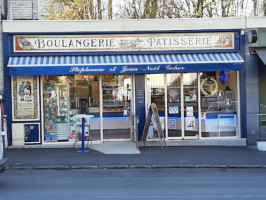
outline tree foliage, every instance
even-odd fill
[[[77,20],[84,20],[88,19],[93,20],[100,19],[132,19],[155,18],[198,18],[221,17],[232,17],[255,16],[266,16],[266,0],[41,0],[50,2],[47,7],[47,14],[45,19]]]
[[[75,19],[83,20],[88,19],[88,4],[87,0],[51,0],[48,5],[48,9],[47,10],[48,12],[47,19],[68,20],[77,20]]]

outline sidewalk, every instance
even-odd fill
[[[135,155],[106,155],[93,150],[89,153],[77,153],[75,149],[10,149],[6,151],[6,156],[9,160],[6,169],[86,169],[95,169],[110,168],[110,169],[129,168],[204,168],[266,168],[266,152],[260,152],[248,147],[168,147],[163,150],[159,147],[145,147],[141,149],[141,154]]]

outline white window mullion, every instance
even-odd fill
[[[198,126],[198,130],[199,138],[200,139],[202,138],[201,125],[201,99],[200,84],[200,73],[198,73],[198,88],[197,86],[198,92],[198,96],[197,94],[198,98],[198,124],[199,122]]]
[[[183,88],[184,90],[183,83],[183,73],[179,74],[181,75],[181,138],[184,139],[185,133],[184,127],[185,129],[184,122],[184,93]]]
[[[102,83],[102,75],[100,75],[99,79],[99,83],[100,99],[100,141],[102,144],[103,140],[103,96],[102,92],[103,94]]]
[[[168,109],[167,94],[167,74],[164,74],[164,84],[165,88],[164,86],[165,92],[165,121],[164,119],[165,123],[165,128],[164,126],[165,130],[165,138],[168,139]]]

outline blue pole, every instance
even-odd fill
[[[86,153],[91,152],[89,150],[85,150],[85,143],[84,145],[85,141],[85,118],[82,117],[82,149],[79,151],[76,152],[81,153]]]
[[[84,143],[85,139],[85,120],[86,119],[82,118],[82,152],[85,152],[85,147]]]

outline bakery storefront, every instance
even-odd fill
[[[195,32],[167,32],[157,33],[153,32],[131,33],[69,33],[65,34],[27,33],[16,34],[4,33],[4,44],[10,47],[4,49],[6,62],[5,70],[6,86],[6,109],[11,108],[8,117],[10,132],[9,141],[10,145],[45,144],[72,144],[77,131],[75,126],[76,122],[73,117],[77,114],[86,114],[91,116],[89,120],[90,129],[84,132],[90,132],[93,142],[101,143],[107,141],[140,141],[148,108],[153,102],[157,105],[166,141],[182,141],[191,140],[198,141],[210,139],[220,140],[236,138],[241,138],[240,113],[240,72],[243,67],[244,60],[241,56],[241,36],[240,31],[235,31]],[[148,141],[154,141],[158,140],[155,126],[151,123],[148,134]]]

